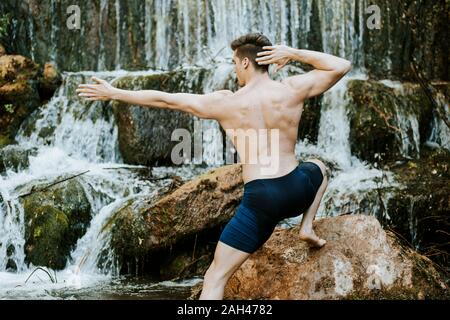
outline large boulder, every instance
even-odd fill
[[[299,239],[299,226],[288,229],[277,229],[265,245],[246,261],[230,280],[225,290],[225,297],[233,299],[404,299],[449,298],[449,291],[442,277],[427,258],[422,257],[405,247],[401,246],[393,235],[384,231],[376,218],[362,215],[348,215],[334,218],[320,219],[313,224],[318,235],[329,242],[321,249],[312,249]]]
[[[18,55],[2,55],[0,58],[0,147],[13,143],[16,132],[23,121],[37,108],[46,100],[50,98],[61,82],[61,77],[57,70],[48,64],[43,68],[28,58]]]
[[[68,259],[78,240],[86,231],[91,219],[91,206],[86,195],[91,190],[86,190],[82,183],[76,177],[57,184],[68,177],[60,177],[54,181],[37,181],[18,188],[25,215],[25,246],[26,262],[38,266],[45,266],[59,270],[64,268]]]
[[[144,259],[150,253],[168,249],[184,241],[188,238],[223,225],[232,217],[242,197],[243,185],[241,174],[241,166],[237,164],[215,169],[202,175],[195,179],[184,184],[173,192],[158,199],[143,197],[132,200],[115,214],[106,228],[111,228],[111,245],[122,266],[140,259]]]
[[[350,124],[350,143],[353,154],[366,161],[383,164],[400,160],[419,158],[422,144],[428,139],[431,130],[433,107],[426,95],[418,84],[407,83],[387,84],[382,82],[361,80],[351,80],[348,85],[348,109]],[[441,83],[435,86],[443,95],[448,91],[449,83]]]
[[[15,134],[23,120],[35,109],[39,106],[40,100],[39,94],[37,89],[39,69],[37,65],[31,60],[21,56],[7,55],[0,56],[0,147],[13,142]]]
[[[412,160],[400,166],[391,168],[397,179],[403,187],[391,191],[391,195],[386,204],[386,210],[389,216],[386,226],[393,229],[422,254],[429,257],[450,272],[450,156],[450,152],[445,149],[430,150],[424,149],[422,159]]]

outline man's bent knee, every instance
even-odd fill
[[[325,180],[328,182],[328,179],[325,178],[328,178],[330,170],[325,164],[324,162],[318,159],[309,159],[305,162],[312,162],[318,165],[320,169]]]

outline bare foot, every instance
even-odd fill
[[[326,240],[319,238],[312,229],[310,230],[301,230],[300,233],[300,239],[306,242],[313,247],[321,248],[322,247],[326,244]]]

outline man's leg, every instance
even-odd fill
[[[305,162],[312,162],[318,165],[322,172],[324,178],[312,204],[304,214],[302,220],[300,230],[300,238],[303,240],[316,247],[321,247],[325,245],[326,241],[318,237],[315,233],[313,229],[312,224],[318,209],[323,196],[328,185],[328,180],[326,170],[327,168],[323,162],[317,159],[312,159]]]
[[[216,248],[213,261],[205,274],[204,279],[202,292],[199,300],[218,300],[223,299],[224,289],[229,279],[234,273],[250,255],[250,254],[231,247],[220,241],[219,241]]]

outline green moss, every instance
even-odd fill
[[[10,104],[6,104],[3,106],[6,112],[10,113],[14,113],[14,109],[15,109],[14,105]]]
[[[394,191],[386,205],[390,218],[388,226],[403,236],[408,243],[422,254],[428,256],[434,261],[449,272],[450,242],[450,237],[447,231],[450,227],[449,197],[450,173],[450,153],[447,149],[429,150],[423,149],[422,159],[408,161],[403,165],[392,168],[397,180],[403,185],[403,189]]]
[[[91,218],[91,210],[89,202],[80,183],[73,179],[56,185],[39,192],[47,183],[36,183],[32,193],[22,198],[25,215],[26,251],[26,261],[35,265],[47,266],[56,269],[63,269],[70,254],[76,244],[77,240],[85,233]]]
[[[403,149],[404,143],[402,133],[405,129],[400,127],[398,117],[414,116],[418,121],[421,141],[425,141],[429,133],[432,113],[430,103],[419,85],[406,83],[402,84],[402,90],[395,89],[378,82],[372,81],[353,80],[348,83],[348,90],[349,102],[347,106],[350,123],[350,141],[352,153],[364,160],[371,162],[385,163],[402,159],[419,157],[420,146],[409,144],[405,155]],[[404,133],[410,142],[414,141],[412,129]]]
[[[2,14],[0,17],[0,40],[1,40],[7,36],[9,32],[8,31],[9,27],[11,23],[11,16],[8,12],[8,14]]]
[[[26,230],[25,241],[26,239],[26,261],[37,266],[47,266],[54,269],[64,269],[68,255],[64,252],[68,245],[64,242],[64,238],[69,226],[69,222],[67,216],[59,210],[50,206],[33,207],[33,217],[29,221],[30,226]]]
[[[5,135],[0,133],[0,148],[2,148],[8,145],[13,144],[15,143],[14,139],[11,139],[9,135]]]

